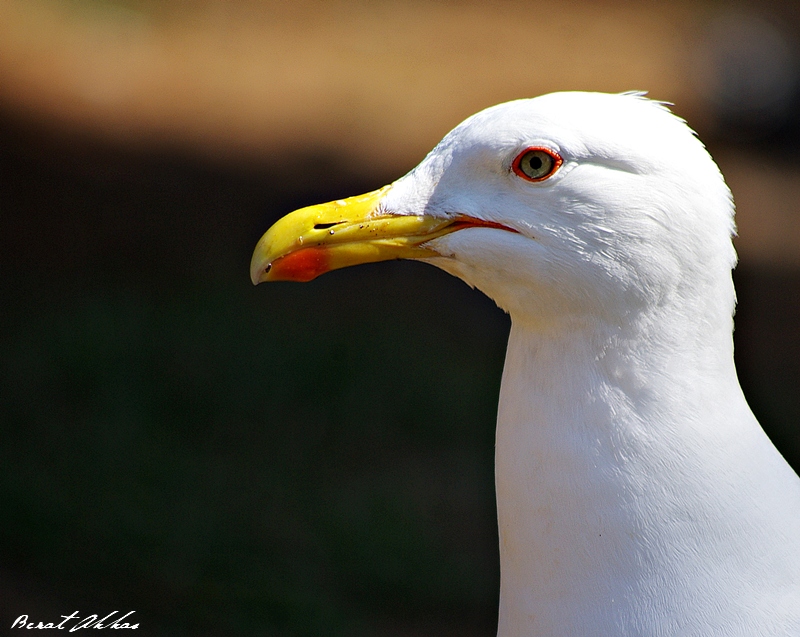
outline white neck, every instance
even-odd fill
[[[501,566],[499,636],[549,637],[683,635],[800,635],[800,482],[763,433],[741,394],[733,365],[730,323],[708,336],[708,326],[692,328],[707,334],[651,333],[647,325],[665,325],[662,319],[627,328],[576,326],[544,333],[513,321],[499,404],[496,450],[496,478]]]

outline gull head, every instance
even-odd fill
[[[619,323],[647,309],[670,305],[686,312],[717,310],[730,317],[735,302],[729,273],[736,259],[732,245],[733,207],[730,193],[715,163],[690,128],[664,105],[637,93],[615,94],[564,92],[500,104],[473,115],[450,132],[415,169],[392,184],[369,194],[298,210],[277,222],[260,240],[250,265],[253,283],[269,280],[308,280],[324,272],[359,263],[398,258],[422,259],[482,290],[517,320],[544,326],[589,319]]]

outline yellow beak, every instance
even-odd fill
[[[428,216],[397,215],[385,210],[382,202],[391,185],[367,194],[299,209],[278,220],[260,239],[253,253],[250,269],[251,279],[254,285],[266,281],[309,281],[326,272],[353,265],[395,259],[411,259],[437,256],[436,252],[424,246],[430,240],[467,227],[488,227],[508,229],[498,224],[462,216],[443,218]]]

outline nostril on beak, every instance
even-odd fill
[[[339,222],[325,223],[315,224],[314,227],[315,230],[322,230],[327,229],[340,224],[345,223],[345,221],[341,221]]]

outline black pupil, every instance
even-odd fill
[[[534,171],[540,169],[543,165],[543,161],[540,156],[535,154],[531,154],[529,161],[529,165]]]

